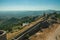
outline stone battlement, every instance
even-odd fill
[[[6,35],[6,31],[0,30],[0,40],[7,40]]]

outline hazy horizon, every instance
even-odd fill
[[[60,10],[60,0],[0,0],[0,11],[33,11],[46,10],[50,9],[53,10]]]

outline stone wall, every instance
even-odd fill
[[[7,40],[6,36],[6,32],[2,30],[0,30],[0,40]]]

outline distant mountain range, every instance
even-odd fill
[[[7,19],[8,17],[8,19],[12,17],[21,18],[21,17],[30,16],[34,16],[41,15],[45,13],[51,13],[55,12],[55,10],[44,10],[42,11],[0,11],[0,18],[4,18]],[[56,12],[60,13],[60,11],[58,11]]]

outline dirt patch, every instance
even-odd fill
[[[29,38],[31,40],[55,40],[59,38],[55,36],[59,35],[57,34],[59,33],[60,35],[60,24],[55,24],[51,26],[50,27],[50,28],[43,29],[43,32],[38,31],[40,32],[38,32],[34,35]]]

